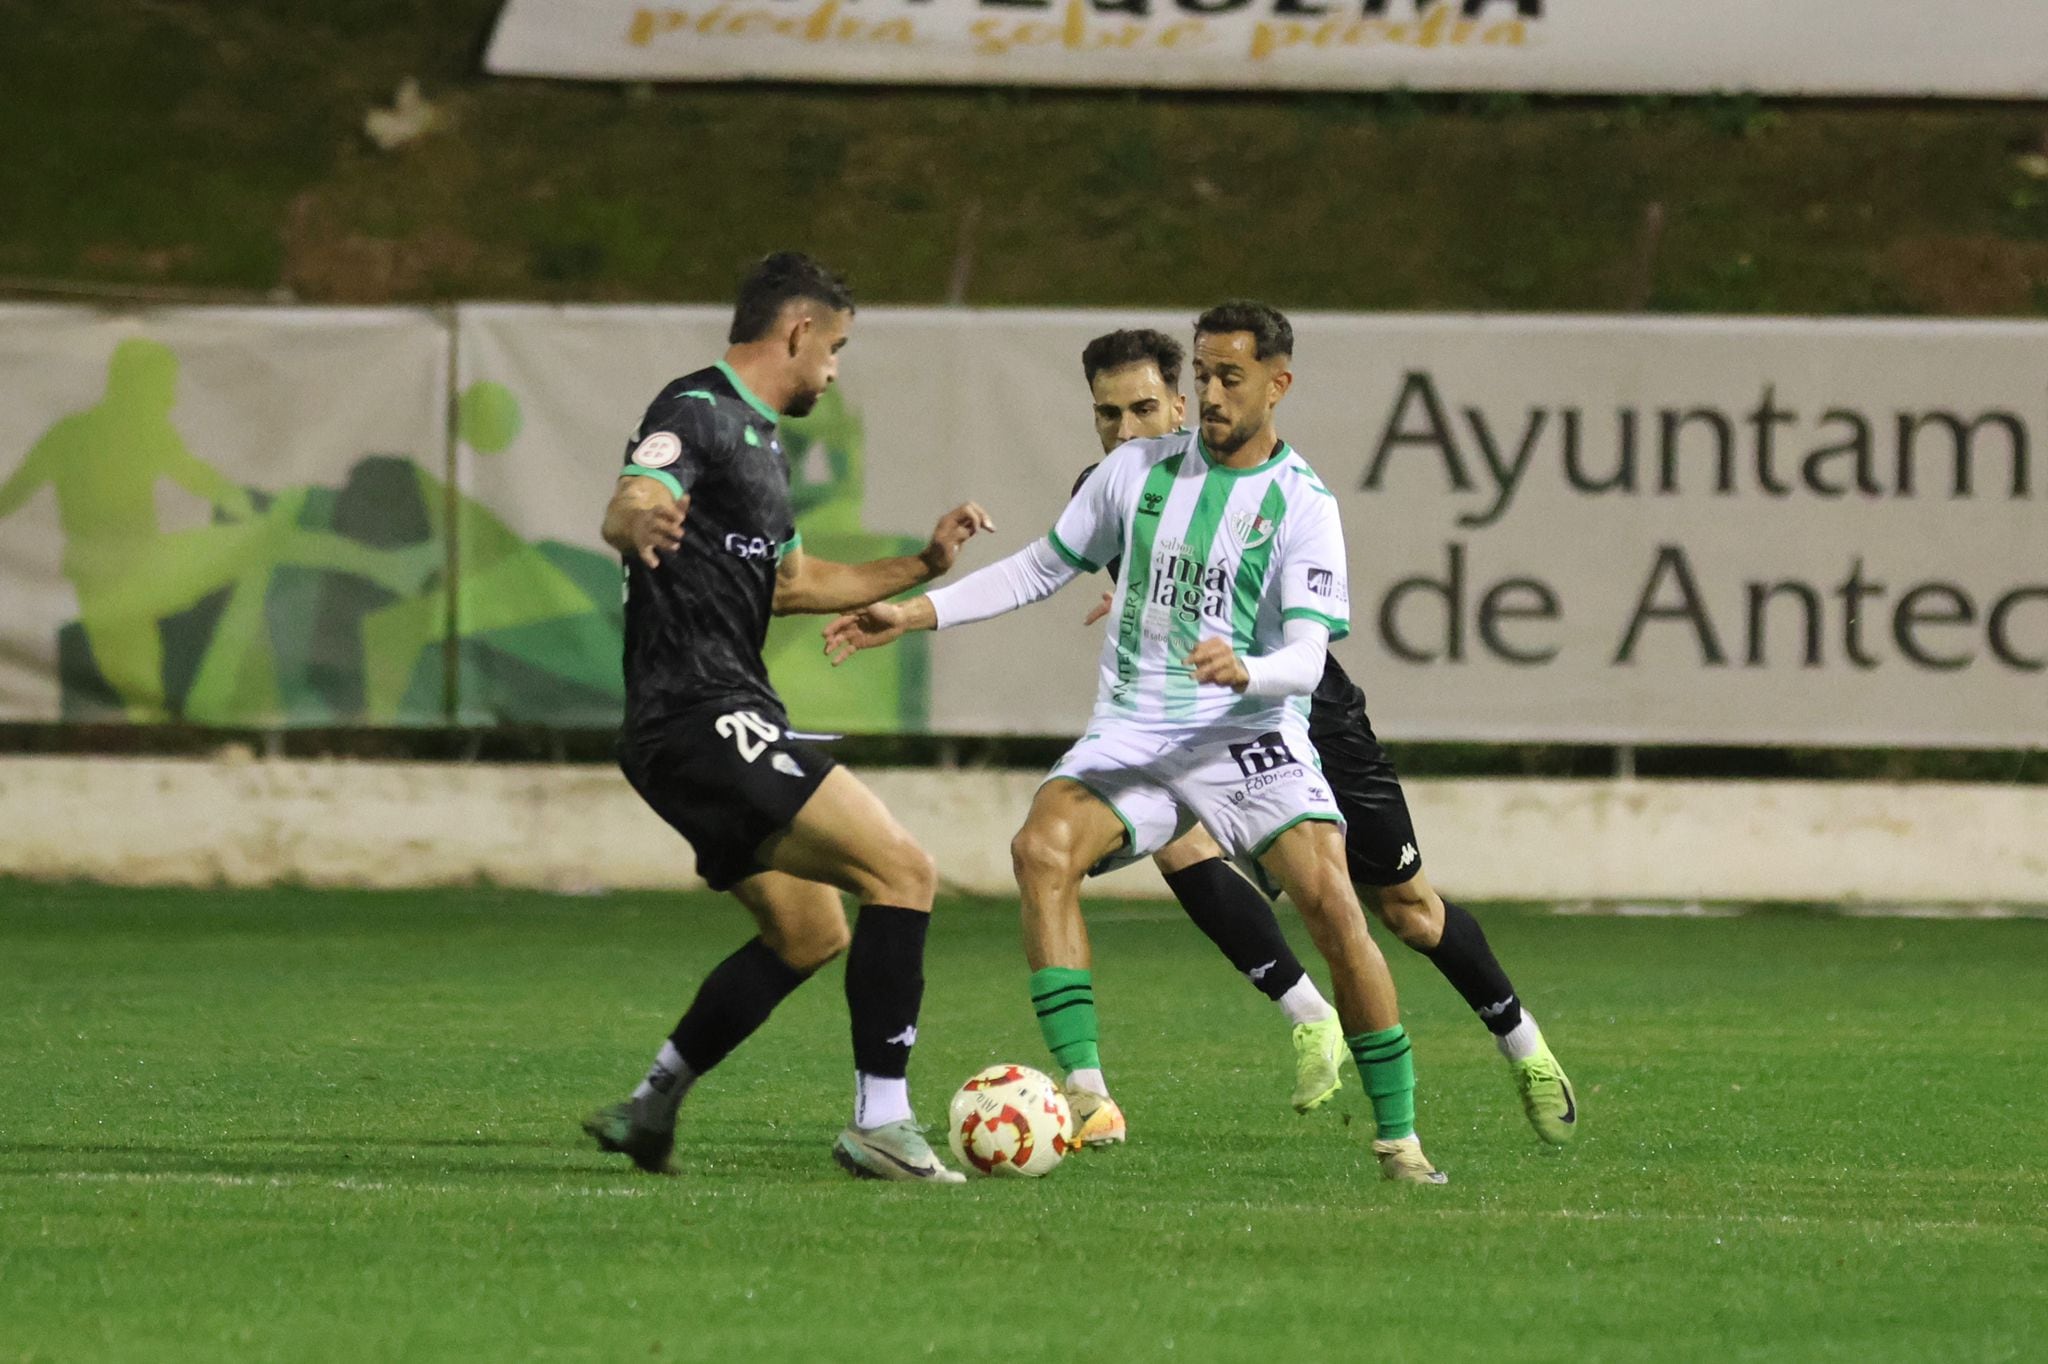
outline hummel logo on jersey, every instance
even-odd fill
[[[1284,767],[1300,765],[1289,749],[1283,736],[1277,731],[1271,731],[1247,743],[1229,745],[1229,751],[1247,780]]]
[[[771,767],[778,772],[793,778],[801,778],[804,774],[802,767],[789,754],[778,752],[771,759]]]
[[[1164,494],[1149,492],[1142,494],[1138,511],[1138,515],[1158,516],[1163,509],[1166,499]]]
[[[1419,854],[1414,844],[1410,842],[1402,847],[1400,856],[1396,869],[1405,868],[1418,860]]]
[[[914,1046],[917,1036],[917,1027],[913,1024],[908,1026],[901,1032],[885,1039],[886,1043],[892,1045]]]

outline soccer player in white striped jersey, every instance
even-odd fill
[[[1308,698],[1322,675],[1329,641],[1349,629],[1346,558],[1335,497],[1275,429],[1275,411],[1291,385],[1292,325],[1270,305],[1241,301],[1215,306],[1196,319],[1193,358],[1199,429],[1120,445],[1090,476],[1044,539],[948,588],[902,603],[878,603],[827,627],[827,648],[837,660],[915,629],[949,628],[1002,614],[1047,597],[1083,573],[1121,559],[1094,714],[1087,731],[1041,785],[1012,848],[1022,899],[1032,996],[1047,1044],[1061,1064],[1082,1135],[1098,1108],[1115,1109],[1102,1074],[1080,885],[1091,868],[1152,855],[1200,821],[1228,854],[1249,864],[1288,894],[1331,972],[1338,1013],[1376,1119],[1375,1153],[1387,1180],[1442,1184],[1414,1132],[1414,1065],[1388,968],[1371,938],[1347,871],[1341,818],[1307,736]]]

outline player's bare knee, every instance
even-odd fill
[[[1409,947],[1426,950],[1435,946],[1441,936],[1442,914],[1441,902],[1433,891],[1408,883],[1402,885],[1375,888],[1374,903],[1377,916],[1396,937]]]
[[[908,833],[899,830],[883,851],[875,895],[866,898],[868,903],[884,903],[914,909],[928,909],[935,897],[938,877],[935,860]]]
[[[1072,875],[1076,855],[1071,828],[1060,822],[1028,822],[1011,840],[1011,853],[1014,873],[1020,884],[1062,880]]]
[[[778,959],[793,969],[805,972],[814,971],[845,951],[850,944],[851,933],[843,908],[835,905],[830,910],[786,916],[764,928],[763,940]]]

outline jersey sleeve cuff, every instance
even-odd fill
[[[1328,630],[1331,641],[1341,640],[1349,635],[1348,621],[1307,607],[1292,607],[1282,610],[1281,617],[1283,622],[1297,619],[1310,620],[1323,624]]]
[[[673,495],[679,499],[686,495],[686,490],[680,481],[672,474],[664,470],[629,465],[621,471],[621,477],[644,477],[653,479],[668,489]]]
[[[1092,563],[1066,545],[1054,531],[1048,531],[1047,539],[1053,550],[1065,563],[1081,572],[1092,573],[1100,571],[1100,565]]]

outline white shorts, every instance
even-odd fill
[[[1344,823],[1302,719],[1290,714],[1278,729],[1215,729],[1164,735],[1133,726],[1096,726],[1073,745],[1047,777],[1076,781],[1111,807],[1126,828],[1126,845],[1094,869],[1095,875],[1149,857],[1200,821],[1229,856],[1251,865],[1284,830],[1309,819]]]

